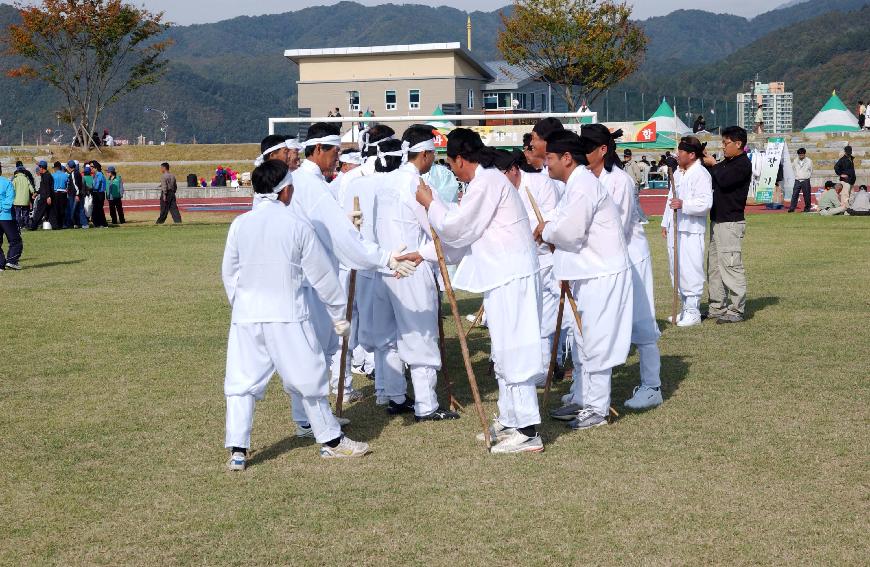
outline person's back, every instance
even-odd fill
[[[0,174],[0,221],[13,221],[13,215],[12,210],[15,197],[15,189],[12,182]]]
[[[840,204],[839,196],[833,187],[830,187],[823,193],[818,202],[818,207],[820,211],[837,208]]]
[[[54,187],[54,191],[66,191],[69,180],[69,175],[62,171],[55,171],[52,175]]]
[[[31,196],[34,191],[33,185],[27,175],[22,171],[16,171],[11,181],[15,191],[14,205],[25,207],[30,205]]]
[[[859,216],[870,215],[870,194],[867,190],[865,185],[862,185],[858,190],[854,192],[850,198],[849,207],[847,211],[850,215],[855,215]]]

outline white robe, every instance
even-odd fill
[[[612,367],[626,362],[631,342],[633,289],[629,258],[618,210],[604,187],[586,167],[578,166],[569,177],[564,198],[560,202],[553,221],[547,223],[542,239],[556,246],[554,269],[557,278],[570,281],[581,319],[581,336],[575,338],[575,354],[580,372],[582,403],[606,417],[610,401],[610,379]]]
[[[433,201],[428,212],[429,222],[446,245],[466,250],[456,274],[455,287],[484,294],[484,302],[492,345],[491,355],[500,387],[500,421],[507,426],[526,427],[540,422],[534,382],[545,372],[541,355],[540,340],[541,298],[537,274],[539,270],[536,248],[529,229],[529,221],[516,189],[500,171],[478,166],[460,205],[449,207],[437,200]]]
[[[224,391],[227,399],[226,446],[249,448],[255,400],[262,399],[271,376],[277,369],[288,394],[293,394],[319,442],[328,441],[340,436],[340,429],[328,406],[327,366],[321,345],[309,320],[309,302],[302,288],[306,280],[331,322],[343,319],[346,300],[329,257],[317,238],[312,226],[290,208],[277,201],[261,200],[253,209],[234,220],[229,230],[222,266],[222,278],[232,310],[232,321],[228,342]]]

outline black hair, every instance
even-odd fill
[[[798,149],[797,152],[799,154],[803,153],[804,154],[806,153],[806,149],[802,147]]]
[[[530,149],[531,147],[531,141],[532,137],[531,133],[525,133],[523,136],[523,142],[522,140],[523,148],[526,149]]]
[[[15,163],[15,166],[16,168],[23,167],[23,163],[21,160],[17,160]]]
[[[271,194],[276,186],[284,179],[290,169],[285,162],[278,160],[268,160],[254,169],[251,175],[251,182],[255,193],[262,194]]]
[[[385,165],[381,163],[381,159],[375,160],[375,171],[383,173],[396,170],[402,163],[402,156],[384,156]],[[387,140],[379,145],[381,152],[394,152],[400,150],[402,146],[402,142],[399,140]]]
[[[338,126],[330,123],[319,122],[311,125],[307,131],[307,140],[329,136],[336,136],[340,135],[340,130]],[[304,151],[304,156],[309,157],[313,154],[317,146],[305,146]]]
[[[389,126],[382,124],[377,124],[370,128],[367,133],[369,143],[372,143],[380,141],[395,135],[395,131]],[[377,146],[373,146],[365,149],[365,156],[375,156],[378,152]]]
[[[521,171],[528,173],[538,173],[543,170],[536,168],[529,163],[525,155],[522,151],[514,149],[512,153],[517,166]]]
[[[170,168],[170,166],[168,162],[164,162],[160,164],[160,165],[168,171]]]
[[[559,119],[549,117],[540,120],[534,126],[532,131],[537,134],[540,138],[545,139],[552,133],[558,131],[563,131],[564,127]]]
[[[402,136],[402,141],[408,142],[409,145],[412,146],[435,137],[432,126],[420,124],[414,124],[405,130]],[[416,158],[419,152],[409,153],[408,154],[408,159],[411,160]]]
[[[62,166],[61,162],[57,161],[53,164],[54,169],[61,170],[63,166]]]
[[[460,156],[464,159],[473,163],[480,163],[480,152],[486,148],[483,143],[479,135],[474,131],[464,128],[457,128],[448,133],[448,140],[446,150],[447,155],[452,159]]]
[[[601,146],[607,146],[607,152],[604,158],[604,167],[608,172],[612,171],[614,166],[621,168],[625,167],[617,155],[615,139],[622,136],[622,130],[611,133],[609,129],[602,124],[590,124],[581,128],[581,138],[586,146],[587,153]]]
[[[741,143],[741,147],[745,147],[748,139],[746,130],[738,126],[728,126],[722,130],[721,137],[726,138],[732,141],[737,141]]]
[[[551,132],[546,138],[547,146],[547,153],[553,153],[550,148],[551,144],[561,145],[567,148],[564,152],[560,151],[557,153],[569,153],[574,161],[580,165],[588,165],[588,161],[580,138],[575,132],[563,129]]]
[[[509,170],[517,165],[513,153],[502,149],[488,147],[486,153],[489,158],[491,155],[492,162],[492,166],[504,172]]]
[[[263,153],[268,149],[275,146],[280,144],[286,141],[287,137],[282,135],[268,135],[261,141],[260,148],[261,153]]]
[[[847,155],[851,155],[852,153],[852,147],[849,145],[848,145],[844,147],[844,153]]]
[[[98,172],[102,172],[102,166],[98,161],[94,160],[92,162],[92,167],[98,171]],[[169,169],[169,164],[165,162],[162,165]]]

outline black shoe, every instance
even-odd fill
[[[717,324],[722,324],[737,323],[745,321],[742,316],[734,314],[727,314],[718,318]]]
[[[397,403],[391,400],[389,402],[387,410],[390,415],[396,415],[414,412],[414,400],[408,397],[407,396],[405,401],[401,403]]]
[[[788,208],[787,213],[792,213],[796,211],[793,209],[789,209]]]
[[[415,416],[416,422],[429,421],[453,420],[461,418],[459,414],[450,410],[442,409],[440,407],[430,414],[425,416]]]
[[[553,376],[553,383],[558,383],[564,380],[565,373],[563,367],[556,365]]]

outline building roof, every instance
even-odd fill
[[[486,85],[486,90],[497,89],[517,89],[522,84],[533,78],[533,76],[525,70],[520,67],[508,64],[505,60],[498,60],[496,61],[488,61],[484,64],[492,71],[494,78],[490,83]]]
[[[312,58],[332,58],[345,56],[347,57],[373,55],[388,55],[414,53],[452,52],[461,56],[472,65],[485,77],[491,80],[495,78],[491,70],[484,64],[476,59],[467,49],[463,48],[459,42],[451,42],[447,43],[434,43],[422,44],[352,47],[321,48],[309,49],[289,49],[284,51],[284,56],[298,64],[300,60]]]

